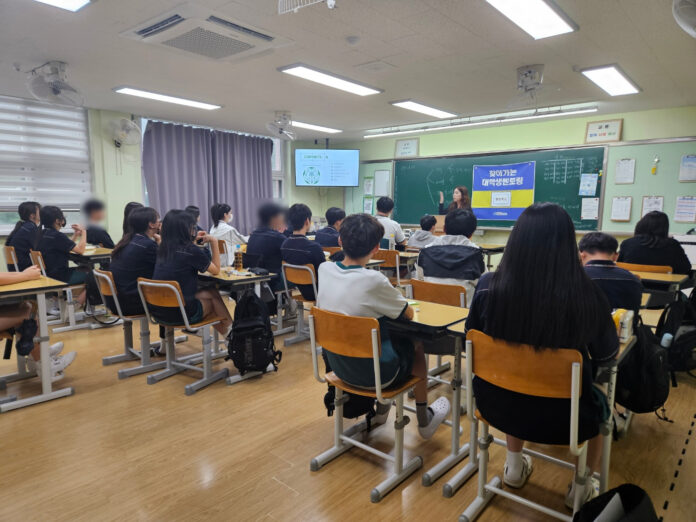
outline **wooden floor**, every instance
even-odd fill
[[[369,503],[370,489],[384,478],[385,463],[355,448],[317,472],[309,472],[309,459],[331,446],[333,421],[326,417],[322,399],[326,387],[313,380],[308,342],[285,348],[279,372],[232,386],[219,382],[187,398],[183,388],[190,378],[180,374],[155,385],[147,385],[145,375],[118,381],[116,373],[120,365],[102,367],[101,357],[121,352],[121,326],[109,329],[73,332],[52,336],[80,354],[61,384],[74,386],[76,395],[0,415],[1,462],[0,511],[1,521],[206,520],[455,520],[475,495],[476,479],[472,479],[451,500],[441,496],[443,478],[430,488],[422,487],[419,472],[377,504]],[[666,521],[692,521],[696,512],[696,439],[694,435],[696,380],[684,375],[667,403],[667,414],[674,423],[661,422],[652,414],[637,416],[627,438],[614,444],[611,485],[634,482],[649,491],[658,514]],[[534,472],[523,494],[561,510],[570,472],[536,460]],[[431,441],[421,442],[413,421],[406,429],[406,455],[423,455],[425,470],[447,455],[450,431],[444,426]],[[543,516],[503,499],[495,499],[479,520],[483,521],[514,520],[546,520]],[[391,449],[390,428],[380,427],[369,436],[382,449]],[[504,459],[504,448],[492,446],[491,471],[500,473]],[[8,387],[10,392],[26,394],[39,390],[38,380]],[[1,363],[2,374],[10,371],[15,360]],[[448,393],[441,385],[431,396]],[[468,429],[465,425],[463,441],[468,439]],[[201,345],[196,337],[190,347]]]

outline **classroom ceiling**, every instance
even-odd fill
[[[671,0],[557,0],[557,4],[581,27],[577,32],[536,41],[482,0],[337,0],[337,9],[329,10],[323,2],[288,15],[277,15],[277,0],[197,0],[197,4],[291,41],[290,45],[238,62],[213,60],[124,38],[118,34],[182,4],[175,0],[98,0],[74,14],[29,0],[0,0],[0,94],[30,98],[24,85],[25,76],[13,70],[17,61],[25,71],[50,60],[67,61],[69,80],[83,92],[86,106],[129,112],[143,116],[268,135],[264,125],[273,119],[274,110],[289,110],[296,120],[345,130],[331,140],[361,138],[365,129],[430,121],[430,117],[391,106],[388,102],[410,98],[463,116],[502,112],[524,107],[517,98],[515,69],[524,64],[545,63],[545,87],[539,96],[539,106],[599,100],[602,113],[691,105],[696,105],[696,40],[681,30],[671,16]],[[277,72],[277,67],[300,62],[385,90],[379,95],[360,97]],[[573,69],[617,62],[642,89],[640,94],[611,98]],[[124,85],[222,105],[220,110],[206,111],[114,94],[112,88]],[[298,139],[324,138],[328,135],[299,129]]]

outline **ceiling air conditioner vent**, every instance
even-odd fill
[[[185,3],[168,12],[146,21],[131,29],[121,33],[121,36],[144,43],[157,45],[170,51],[183,52],[216,60],[238,60],[257,55],[270,52],[274,49],[292,44],[290,40],[267,32],[193,3]]]

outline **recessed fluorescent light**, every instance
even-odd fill
[[[455,114],[444,111],[418,103],[411,100],[403,100],[405,101],[390,102],[392,105],[413,111],[421,113],[441,119],[446,118],[452,118],[456,116]]]
[[[485,0],[536,40],[575,31],[579,27],[551,0]]]
[[[621,70],[618,66],[614,65],[603,66],[585,69],[580,71],[584,75],[610,95],[615,96],[638,93],[640,90]]]
[[[35,0],[35,1],[63,9],[73,12],[77,11],[89,3],[90,3],[90,0]]]
[[[342,131],[340,130],[326,127],[312,124],[295,121],[292,121],[292,126],[295,127],[327,133],[341,133]]]
[[[177,104],[201,109],[208,110],[212,110],[221,108],[221,106],[172,96],[150,92],[128,87],[123,87],[121,88],[114,88],[115,92],[159,101]]]
[[[296,64],[278,68],[278,71],[341,90],[358,95],[363,96],[378,94],[384,91],[357,83],[351,80],[345,79],[307,66],[302,64]]]
[[[503,113],[454,119],[447,122],[434,122],[423,124],[408,125],[369,130],[367,135],[362,136],[366,139],[385,137],[407,134],[443,131],[460,128],[496,124],[565,116],[596,112],[598,109],[596,105],[586,104],[577,104],[573,105],[548,107]]]

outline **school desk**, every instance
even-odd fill
[[[272,273],[264,275],[258,275],[248,272],[249,275],[242,275],[234,274],[232,269],[224,268],[216,275],[210,274],[209,272],[199,273],[199,279],[205,281],[214,281],[217,285],[226,289],[233,289],[251,284],[254,284],[254,291],[257,296],[261,297],[261,283],[269,281],[276,275]]]
[[[689,275],[679,274],[672,274],[658,273],[635,271],[630,271],[635,275],[639,277],[643,282],[646,282],[664,284],[674,291],[678,290],[679,286],[684,283],[689,279]]]
[[[71,395],[75,392],[71,386],[53,391],[52,382],[52,376],[50,368],[50,350],[46,302],[45,293],[62,289],[68,286],[66,283],[43,276],[38,279],[9,285],[0,286],[0,304],[13,304],[18,298],[35,296],[37,301],[38,336],[34,339],[40,343],[42,378],[41,377],[42,392],[37,395],[0,404],[0,413]],[[7,383],[23,380],[34,377],[35,373],[28,371],[26,358],[17,356],[18,372],[0,377],[0,388],[5,388]]]
[[[482,244],[476,243],[482,250],[484,255],[487,257],[486,261],[486,265],[489,270],[492,268],[491,259],[492,255],[500,254],[504,253],[505,245],[496,244],[480,243]]]
[[[70,252],[69,258],[78,265],[92,267],[96,264],[110,261],[113,249],[99,247],[94,248],[86,248],[85,252],[81,254]]]

